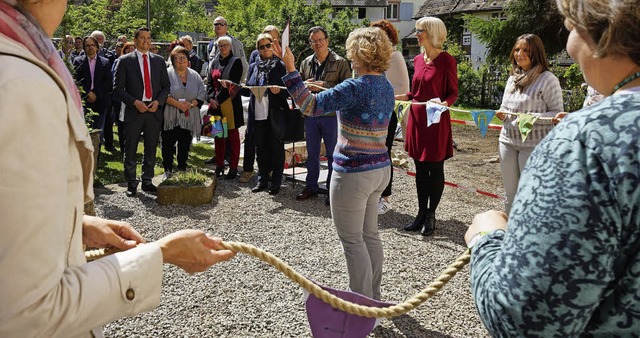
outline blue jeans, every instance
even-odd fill
[[[320,156],[321,140],[323,140],[325,145],[327,161],[328,161],[328,174],[326,182],[328,191],[332,173],[333,154],[337,141],[337,116],[324,116],[320,117],[305,117],[305,133],[307,152],[308,157],[306,163],[307,170],[306,183],[306,187],[314,191],[318,191],[318,181],[320,169]]]

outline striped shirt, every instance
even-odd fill
[[[559,112],[563,112],[563,105],[562,90],[557,77],[547,70],[539,75],[535,81],[521,91],[515,89],[514,76],[510,76],[507,82],[500,110],[513,113],[524,113],[542,117],[553,117]],[[519,131],[516,116],[507,115],[503,123],[503,127],[500,135],[499,142],[525,147],[534,147],[550,132],[554,125],[551,120],[537,120],[534,124],[532,130],[523,144],[522,137]]]
[[[303,114],[310,116],[317,116],[336,111],[338,122],[338,137],[333,156],[333,170],[340,172],[359,172],[377,169],[390,165],[390,161],[385,143],[388,130],[388,125],[394,105],[394,94],[392,86],[383,75],[365,75],[355,79],[347,79],[331,89],[313,95],[304,84],[297,71],[284,75],[283,80],[289,92],[301,110]]]

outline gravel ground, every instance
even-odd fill
[[[99,216],[129,221],[149,240],[157,239],[174,231],[189,228],[200,229],[228,240],[249,243],[276,255],[296,270],[326,286],[346,290],[348,280],[346,266],[338,238],[322,196],[306,201],[296,201],[295,196],[304,186],[300,183],[285,182],[279,194],[273,197],[264,192],[254,194],[249,191],[254,183],[219,180],[213,202],[199,207],[157,205],[153,196],[140,191],[137,198],[126,198],[123,185],[96,189],[96,208]],[[106,337],[311,337],[304,308],[302,290],[274,268],[251,256],[240,254],[232,260],[216,265],[205,272],[191,276],[172,266],[165,266],[161,304],[153,311],[117,321],[105,327]],[[437,215],[437,229],[434,235],[426,238],[417,233],[408,233],[401,230],[417,214],[416,195],[413,177],[395,171],[392,200],[393,210],[378,218],[385,252],[382,292],[384,301],[402,302],[423,289],[465,250],[463,235],[474,214],[491,208],[501,209],[502,201],[457,188],[446,187]],[[383,320],[369,337],[488,337],[473,304],[469,283],[468,265],[438,293],[420,307],[403,316]],[[496,193],[502,194],[498,164],[493,160],[497,155],[497,132],[491,132],[482,140],[476,128],[454,126],[454,138],[458,144],[456,156],[445,164],[447,181]],[[399,142],[394,149],[403,149]]]

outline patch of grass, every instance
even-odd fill
[[[123,172],[124,168],[122,157],[122,150],[117,150],[114,152],[109,152],[102,147],[101,152],[99,156],[97,169],[95,173],[95,178],[96,184],[106,185],[124,182],[124,176]],[[196,143],[198,144],[192,144],[187,163],[189,167],[204,167],[204,160],[208,159],[213,156],[214,152],[213,147],[208,144]],[[154,175],[161,175],[164,171],[162,164],[161,148],[159,143],[156,153],[156,165],[154,169]],[[136,174],[139,177],[142,171],[143,145],[142,140],[138,145],[136,160],[137,161]],[[118,134],[114,126],[114,145],[118,146]],[[174,167],[178,164],[174,163]]]
[[[173,186],[194,186],[203,185],[210,177],[200,170],[196,169],[189,169],[186,171],[177,172],[168,179],[164,180],[160,185]]]

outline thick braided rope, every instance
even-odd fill
[[[409,299],[401,303],[385,308],[369,307],[349,302],[335,296],[323,289],[295,271],[280,259],[265,251],[254,246],[238,242],[223,242],[222,245],[226,249],[251,255],[273,266],[310,293],[319,298],[333,307],[345,312],[363,317],[376,318],[389,318],[398,316],[406,313],[414,309],[424,302],[437,292],[459,271],[470,261],[470,250],[466,251],[444,270],[442,274],[431,283],[423,290]]]
[[[420,292],[403,302],[386,308],[370,307],[364,306],[347,301],[337,297],[318,286],[294,270],[287,264],[277,257],[255,246],[239,242],[222,242],[222,247],[235,252],[240,252],[251,255],[273,266],[290,279],[315,296],[335,308],[345,312],[363,317],[374,318],[389,318],[399,316],[408,312],[416,308],[434,295],[468,263],[471,257],[470,250],[467,250],[442,272],[443,273]],[[88,260],[94,260],[114,252],[107,252],[103,249],[89,250],[85,254]]]

